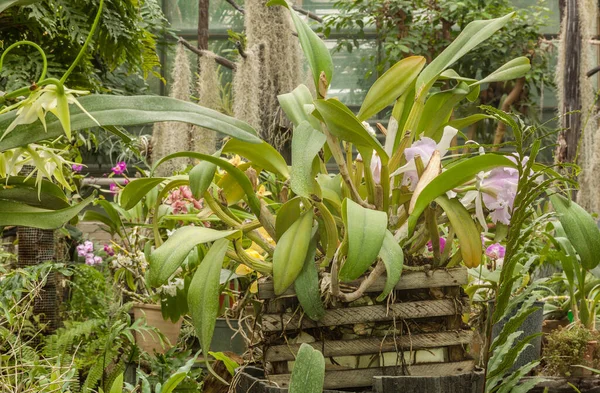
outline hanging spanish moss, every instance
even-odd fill
[[[152,152],[152,160],[155,162],[163,157],[176,152],[182,151],[183,146],[185,150],[189,150],[190,144],[190,135],[192,126],[186,123],[180,122],[165,122],[156,124],[153,129]],[[171,76],[172,83],[170,97],[186,101],[190,101],[190,97],[192,76],[189,59],[184,47],[182,44],[178,44],[173,68]],[[157,170],[157,176],[171,176],[173,172],[182,170],[188,165],[192,163],[191,160],[184,158],[176,158],[161,165]]]
[[[261,96],[260,91],[264,81],[265,71],[262,69],[267,66],[263,61],[261,64],[261,50],[264,51],[264,45],[256,45],[246,52],[246,57],[239,60],[233,78],[232,91],[234,99],[233,102],[233,112],[235,117],[245,121],[258,130],[261,128]]]
[[[562,127],[567,129],[559,136],[558,158],[559,162],[576,160],[582,171],[578,179],[580,187],[577,197],[578,202],[585,208],[592,212],[600,213],[600,179],[597,175],[600,170],[600,140],[597,135],[598,127],[595,108],[595,97],[591,78],[586,77],[586,71],[595,66],[594,59],[594,50],[590,42],[595,34],[594,29],[597,12],[596,2],[592,0],[576,1],[566,1],[565,15],[561,24],[561,30],[556,77],[556,82],[558,93],[558,106],[563,116],[561,123]],[[576,133],[580,130],[580,141],[574,140]],[[579,113],[565,115],[565,113],[579,110]]]
[[[198,104],[204,107],[219,111],[223,108],[220,93],[220,81],[214,56],[208,53],[199,58],[199,71],[197,87],[198,99]],[[217,136],[215,132],[211,130],[195,126],[191,128],[189,137],[190,143],[190,150],[197,152],[208,154],[214,153],[216,149]]]
[[[243,119],[258,128],[261,137],[286,156],[289,154],[289,146],[291,139],[290,125],[278,106],[277,95],[289,92],[303,81],[301,65],[301,52],[297,37],[293,35],[294,28],[288,11],[282,7],[266,7],[266,0],[245,0],[245,27],[248,51],[247,57],[240,59],[233,87],[236,112]],[[257,110],[259,113],[250,113]]]

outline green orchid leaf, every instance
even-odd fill
[[[154,178],[146,178],[136,179],[129,182],[120,193],[120,198],[119,203],[125,210],[129,210],[136,206],[141,200],[146,195],[157,186],[168,178]]]
[[[300,216],[302,212],[301,206],[302,200],[300,197],[294,197],[282,205],[277,212],[276,219],[275,227],[276,231],[276,240],[279,240],[281,237],[292,225]]]
[[[129,126],[168,121],[174,121],[185,122],[222,133],[249,143],[258,143],[262,142],[253,128],[245,122],[233,118],[216,111],[199,106],[195,104],[167,97],[153,96],[125,96],[103,95],[91,95],[78,98],[79,103],[87,110],[89,116],[75,105],[70,105],[70,128],[74,131],[95,127],[99,124],[103,126]],[[39,121],[29,124],[19,125],[0,142],[0,152],[44,140],[57,138],[63,134],[63,127],[58,119],[53,114],[47,114],[47,132]],[[16,110],[0,115],[0,129],[6,129],[16,116]]]
[[[481,171],[488,171],[497,167],[510,167],[515,168],[516,164],[504,156],[495,154],[486,154],[467,159],[455,165],[443,172],[431,181],[423,190],[416,201],[413,211],[410,214],[408,221],[408,229],[410,234],[412,234],[418,219],[428,205],[437,198],[450,190],[463,184],[472,179]]]
[[[488,20],[480,20],[469,23],[454,41],[424,69],[417,79],[416,86],[417,96],[421,96],[433,83],[441,73],[457,61],[463,56],[481,43],[491,37],[494,33],[507,24],[510,19],[514,16],[514,11],[502,17]]]
[[[306,315],[312,320],[317,321],[321,319],[325,314],[325,310],[321,300],[320,291],[319,275],[315,265],[316,243],[313,239],[310,244],[304,263],[302,270],[294,282],[294,288],[300,304]]]
[[[382,245],[379,256],[384,263],[386,268],[387,278],[383,292],[378,296],[377,301],[383,301],[388,294],[392,291],[400,280],[403,268],[404,258],[404,254],[402,249],[390,231],[386,230],[385,236]]]
[[[450,120],[446,125],[450,126],[459,130],[461,130],[479,121],[492,118],[493,117],[485,114],[475,114],[462,118]]]
[[[447,196],[443,195],[435,199],[435,200],[445,212],[449,220],[450,224],[454,230],[458,240],[463,261],[467,267],[471,268],[478,267],[481,263],[483,251],[482,247],[481,234],[470,214],[458,199],[449,199]]]
[[[512,60],[503,65],[483,79],[471,84],[470,86],[480,85],[486,83],[506,81],[516,79],[522,77],[528,73],[531,68],[530,61],[527,57],[519,57]]]
[[[56,210],[66,208],[70,206],[66,197],[63,191],[58,185],[46,180],[42,180],[40,186],[36,185],[36,180],[32,178],[26,180],[26,177],[20,176],[12,176],[8,178],[0,178],[0,201],[2,199],[51,210]]]
[[[469,86],[462,82],[453,89],[431,95],[426,102],[418,127],[418,129],[424,136],[429,137],[439,143],[443,130],[443,125],[448,122],[456,105],[470,93]]]
[[[285,160],[277,150],[267,143],[263,142],[259,144],[250,143],[234,139],[230,139],[223,147],[223,153],[237,154],[247,159],[259,167],[273,173],[276,173],[287,179],[290,176],[287,164]]]
[[[326,141],[326,136],[322,133],[314,129],[310,123],[303,121],[299,126],[294,128],[292,140],[292,156],[291,179],[290,185],[292,190],[298,195],[308,198],[312,195],[320,196],[320,189],[313,173],[313,162]]]
[[[121,236],[122,236],[122,229],[124,226],[119,213],[115,207],[115,204],[106,200],[97,200],[97,204],[101,206],[108,216],[114,225],[115,232]]]
[[[267,4],[267,6],[279,5],[288,8],[292,17],[300,43],[313,75],[313,80],[317,91],[321,91],[321,74],[323,72],[326,80],[325,91],[331,83],[333,72],[333,64],[330,52],[323,41],[317,35],[291,8],[286,0],[270,0]]]
[[[333,215],[323,202],[317,202],[316,205],[318,212],[318,219],[322,220],[323,228],[318,228],[324,231],[325,236],[322,236],[321,241],[325,249],[326,254],[323,263],[324,265],[328,265],[333,258],[337,249],[339,241],[337,227]]]
[[[381,211],[373,210],[365,208],[347,198],[342,203],[343,220],[345,225],[348,247],[347,257],[339,273],[340,280],[345,281],[350,281],[358,279],[371,265],[376,259],[379,254],[386,234],[387,226],[387,214]]]
[[[75,205],[65,208],[57,210],[48,210],[8,200],[0,200],[0,227],[7,226],[24,226],[42,229],[57,229],[72,219],[94,200],[96,194],[92,194],[81,202]]]
[[[157,161],[153,166],[152,173],[163,163],[169,160],[180,157],[184,157],[207,161],[217,165],[231,175],[243,190],[247,197],[249,206],[258,219],[261,215],[260,210],[260,202],[254,191],[252,184],[246,175],[238,168],[224,159],[201,153],[193,152],[178,152],[166,156]]]
[[[157,287],[167,283],[172,274],[179,268],[189,254],[197,245],[214,241],[225,238],[230,238],[239,236],[240,232],[235,230],[229,231],[220,231],[208,228],[191,226],[186,226],[178,229],[159,247],[154,250],[150,255],[149,260],[149,266],[148,283],[153,287]]]
[[[579,256],[582,265],[585,269],[590,270],[596,267],[600,261],[600,231],[593,217],[578,204],[559,194],[555,194],[550,197],[551,203],[558,215],[559,220],[571,244]]]
[[[213,244],[205,256],[193,277],[188,293],[188,307],[197,336],[200,340],[202,351],[207,355],[209,351],[219,311],[220,281],[220,275],[226,253],[230,242],[225,239],[220,239]]]
[[[311,239],[314,215],[311,208],[298,218],[285,232],[278,241],[273,256],[273,272],[274,292],[278,296],[284,293],[294,282],[303,269],[304,263],[309,250],[309,246]]]
[[[83,216],[82,221],[93,222],[100,222],[106,225],[111,232],[111,234],[116,234],[118,229],[108,216],[108,215],[92,210],[86,210]]]
[[[325,373],[325,361],[323,355],[317,350],[308,344],[302,343],[298,352],[290,380],[289,393],[319,393],[323,392]]]
[[[303,121],[307,121],[312,125],[314,129],[319,130],[320,126],[318,119],[306,112],[306,105],[313,105],[313,98],[309,90],[305,85],[301,84],[289,93],[279,95],[278,100],[282,109],[295,127],[299,126]]]
[[[379,155],[384,165],[388,163],[388,156],[384,149],[375,136],[370,134],[365,128],[362,123],[346,106],[336,99],[329,99],[325,100],[316,100],[314,104],[318,112],[327,126],[330,133],[341,139],[352,143],[360,147],[368,147],[376,151]]]
[[[211,185],[215,175],[217,167],[215,164],[207,161],[203,161],[198,164],[192,168],[189,173],[189,185],[193,195],[196,200],[200,200]]]
[[[395,64],[376,80],[367,93],[362,105],[357,116],[359,120],[364,121],[384,109],[405,93],[411,87],[424,66],[426,61],[424,57],[420,56],[411,56],[401,60]]]

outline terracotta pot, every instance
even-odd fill
[[[164,353],[176,343],[179,336],[183,319],[181,317],[175,324],[168,320],[164,320],[161,311],[161,307],[157,305],[136,303],[133,307],[134,318],[137,320],[145,317],[147,325],[158,329],[165,337],[169,342],[163,347],[157,334],[153,332],[135,333],[135,337],[137,345],[146,352],[151,353],[155,352],[160,353]]]
[[[545,334],[549,334],[556,330],[560,327],[563,328],[569,325],[570,321],[566,318],[558,320],[544,320],[542,327],[542,332]]]

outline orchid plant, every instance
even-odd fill
[[[154,248],[149,255],[148,285],[158,287],[167,283],[185,261],[201,247],[203,258],[187,289],[187,304],[203,348],[209,348],[219,307],[220,275],[225,261],[272,278],[276,295],[282,295],[293,287],[305,314],[316,321],[323,316],[325,307],[321,296],[323,288],[331,301],[351,302],[361,297],[372,282],[385,273],[387,284],[377,300],[383,301],[394,288],[404,269],[421,270],[460,265],[475,267],[481,263],[484,252],[481,237],[488,232],[488,220],[499,225],[510,225],[522,168],[532,166],[524,155],[507,156],[483,151],[483,146],[474,154],[457,155],[453,143],[460,129],[483,119],[499,119],[492,111],[458,119],[452,118],[453,108],[464,99],[475,100],[482,84],[521,77],[531,68],[526,57],[512,60],[480,81],[461,76],[450,68],[455,61],[503,27],[513,15],[471,23],[445,51],[428,65],[423,57],[412,56],[399,61],[373,84],[357,115],[328,92],[334,66],[326,46],[295,12],[290,12],[311,70],[317,92],[315,98],[304,84],[278,97],[281,107],[293,125],[291,167],[273,147],[259,140],[228,139],[215,155],[181,151],[156,161],[148,177],[134,180],[121,191],[120,207],[125,210],[133,209],[151,193],[158,193],[157,205],[172,189],[188,184],[194,199],[203,199],[209,211],[168,235],[160,226],[159,208],[154,209]],[[190,157],[201,161],[188,172],[170,177],[154,177],[154,172],[162,163],[178,157]],[[390,105],[394,106],[387,128],[377,123],[378,135],[366,121]],[[347,293],[340,283],[362,279],[360,287]],[[220,223],[209,228],[200,223],[209,217]],[[332,160],[337,166],[336,174],[329,173],[326,166]],[[269,5],[289,6],[282,0],[272,0]],[[267,192],[274,179],[276,193]],[[244,161],[226,159],[239,154]]]

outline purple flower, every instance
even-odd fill
[[[93,243],[90,241],[85,241],[84,243],[77,246],[76,248],[79,256],[85,256],[89,253],[93,252]]]
[[[110,256],[114,256],[115,253],[113,249],[110,245],[106,244],[104,246],[104,251]]]
[[[404,153],[407,163],[392,174],[392,176],[404,174],[402,184],[408,186],[409,190],[414,190],[419,180],[416,168],[416,164],[414,160],[417,154],[426,168],[435,150],[440,151],[440,157],[444,157],[448,151],[452,140],[456,135],[458,130],[450,126],[446,126],[443,131],[443,135],[439,143],[436,143],[432,138],[424,137],[413,143],[411,147],[405,149]]]
[[[88,265],[93,266],[95,263],[94,258],[94,254],[90,253],[87,253],[85,257],[85,263]]]
[[[101,264],[103,260],[102,259],[100,256],[94,256],[94,258],[93,259],[95,264],[98,265],[96,264]]]
[[[109,187],[111,193],[115,194],[119,192],[120,190],[120,189],[116,183],[111,183]]]
[[[72,164],[72,166],[71,167],[74,172],[79,172],[83,169],[83,165],[79,164]]]
[[[443,252],[445,248],[446,243],[446,239],[445,239],[441,237],[440,236],[439,241],[440,252]],[[430,240],[427,244],[427,248],[429,252],[433,252],[433,246],[431,241]]]
[[[485,253],[487,257],[495,261],[496,260],[504,258],[505,254],[505,247],[498,243],[496,243],[491,245],[486,249]]]
[[[127,170],[127,166],[125,162],[123,161],[119,161],[121,162],[117,162],[116,166],[112,168],[111,168],[113,173],[116,175],[122,175]]]

